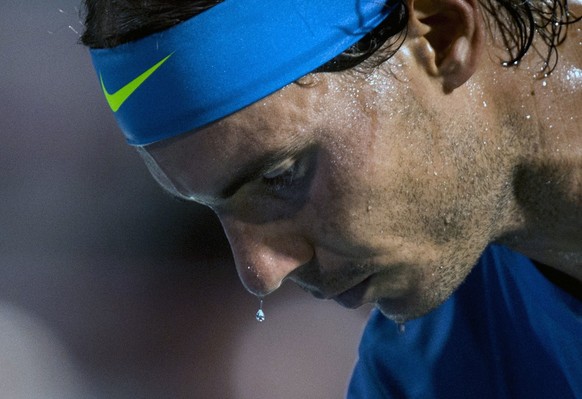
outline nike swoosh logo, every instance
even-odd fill
[[[113,112],[117,112],[122,105],[149,77],[171,57],[175,53],[172,53],[166,57],[127,84],[116,92],[111,94],[106,88],[100,73],[100,77],[101,85],[107,101]]]

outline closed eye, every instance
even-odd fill
[[[309,164],[305,159],[298,160],[294,158],[288,158],[283,161],[267,172],[262,175],[262,182],[267,186],[269,191],[277,192],[292,186],[298,182],[306,176]]]

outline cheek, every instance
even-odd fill
[[[377,93],[362,91],[335,103],[334,107],[342,107],[327,118],[332,121],[320,135],[322,154],[318,171],[310,195],[310,208],[308,225],[318,243],[354,251],[358,249],[374,250],[404,242],[426,242],[441,243],[464,235],[464,213],[468,209],[466,189],[472,190],[460,182],[460,176],[469,174],[467,160],[459,160],[449,126],[439,125],[438,115],[415,100],[415,96],[400,86],[391,85],[389,89]]]
[[[318,245],[329,248],[333,248],[335,252],[345,252],[351,256],[356,255],[359,250],[375,248],[379,237],[377,233],[384,230],[381,226],[376,226],[380,220],[374,220],[375,214],[373,206],[375,194],[379,190],[375,172],[375,166],[371,163],[372,159],[356,153],[361,150],[351,146],[351,152],[339,155],[330,151],[322,155],[321,166],[315,176],[309,200],[310,206],[309,225]]]
[[[357,135],[344,136],[324,155],[310,194],[311,213],[309,217],[310,227],[319,244],[354,255],[359,251],[376,252],[402,243],[419,242],[441,243],[462,236],[461,220],[462,212],[467,207],[462,200],[462,188],[458,186],[457,172],[452,168],[434,165],[442,162],[427,148],[423,149],[416,138],[395,135],[393,143],[383,136],[360,130]]]
[[[350,111],[345,113],[321,134],[321,152],[318,170],[310,194],[311,214],[309,218],[310,227],[319,245],[334,247],[336,251],[356,252],[361,249],[371,251],[384,246],[385,237],[393,234],[395,224],[402,224],[400,215],[409,210],[406,206],[409,202],[405,195],[409,189],[402,186],[402,181],[413,179],[397,168],[403,154],[400,148],[389,141],[392,134],[384,132],[376,113],[368,112],[362,104],[355,100],[344,104]],[[399,127],[397,116],[390,116],[390,130],[398,132],[403,130]],[[397,144],[399,139],[398,134],[394,134]],[[356,100],[363,101],[361,96]],[[353,120],[359,121],[354,125]]]

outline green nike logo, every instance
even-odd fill
[[[107,101],[113,112],[117,112],[122,105],[155,71],[171,57],[175,53],[172,53],[153,66],[133,80],[113,94],[108,93],[100,73],[100,77],[101,85]]]

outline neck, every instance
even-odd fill
[[[513,179],[514,204],[513,219],[515,223],[500,239],[501,242],[533,259],[562,271],[582,281],[582,160],[573,161],[569,159],[560,160],[552,159],[520,164],[516,169]]]
[[[507,73],[500,81],[504,94],[509,100],[500,111],[499,119],[511,113],[518,122],[507,128],[512,134],[525,139],[520,141],[520,155],[516,157],[511,184],[513,201],[510,220],[499,241],[535,260],[564,272],[582,281],[582,134],[582,115],[580,111],[582,104],[582,52],[578,47],[582,34],[571,28],[571,34],[560,50],[560,64],[547,79],[533,79],[532,74],[539,60],[532,56],[529,65],[526,61],[515,71]]]
[[[582,89],[574,95],[568,95],[559,88],[560,78],[556,76],[556,82],[551,84],[549,79],[544,87],[556,84],[555,88],[544,95],[541,99],[533,101],[536,111],[532,116],[534,128],[527,132],[521,129],[517,132],[532,140],[524,143],[524,154],[515,165],[512,183],[514,205],[515,225],[503,238],[506,244],[533,259],[562,271],[582,281],[582,150],[582,135],[580,131],[582,119],[578,110],[582,103]]]

